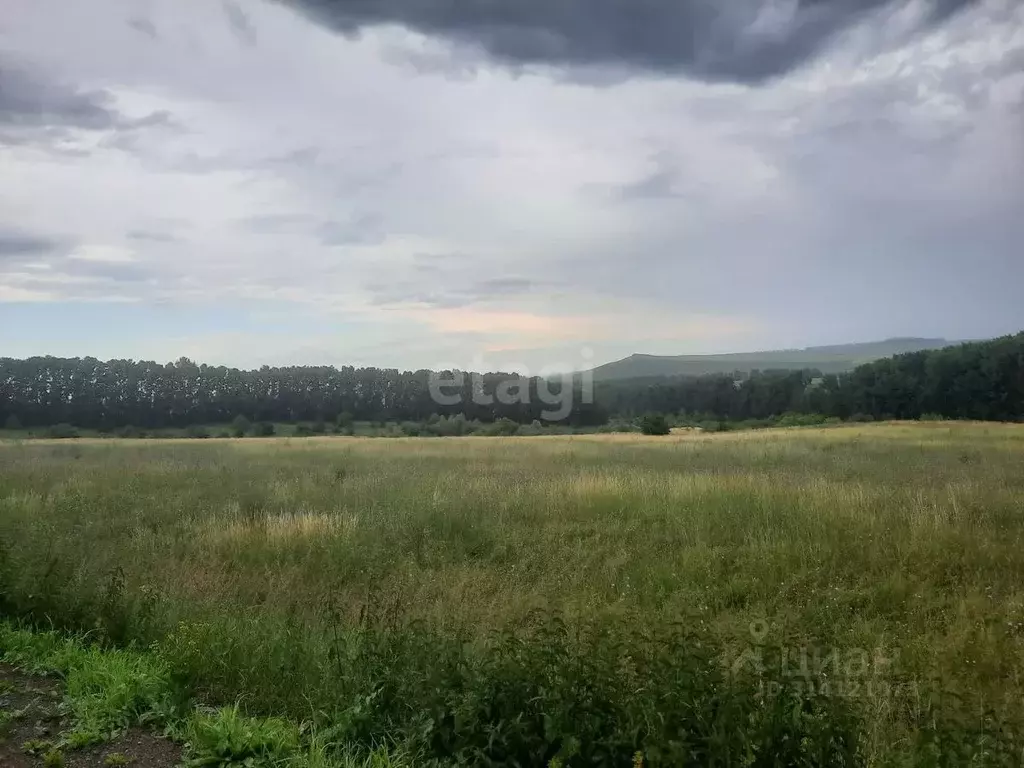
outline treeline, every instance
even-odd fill
[[[150,362],[42,357],[20,360],[0,358],[0,425],[29,428],[66,424],[86,429],[109,430],[131,426],[144,429],[181,428],[199,424],[228,424],[241,416],[253,422],[336,422],[340,414],[349,420],[383,423],[431,423],[458,418],[477,423],[556,424],[572,427],[589,427],[659,413],[735,422],[769,419],[785,414],[812,414],[843,419],[919,418],[926,416],[988,420],[1024,419],[1024,337],[1023,333],[999,339],[901,355],[863,365],[846,374],[823,375],[814,370],[782,371],[599,383],[591,391],[585,376],[566,382],[519,378],[511,374],[463,375],[445,373],[442,387],[429,371],[403,372],[394,369],[314,367],[263,368],[250,371],[196,364],[184,358],[165,365]]]
[[[731,421],[753,421],[788,414],[812,414],[846,420],[943,418],[1003,421],[1024,420],[1024,332],[990,341],[963,344],[940,349],[901,354],[862,365],[847,373],[823,375],[816,370],[755,372],[744,376],[709,376],[609,383],[597,386],[597,401],[612,414],[638,416],[645,413],[661,413]]]
[[[603,424],[608,418],[582,391],[582,381],[552,382],[521,378],[510,374],[462,375],[451,372],[434,380],[430,371],[403,372],[393,369],[342,367],[266,367],[250,371],[196,364],[185,358],[165,365],[144,361],[38,357],[24,360],[0,358],[0,425],[14,422],[26,429],[63,423],[86,429],[111,430],[129,425],[146,429],[229,423],[241,415],[253,422],[334,422],[339,414],[347,414],[350,420],[380,422],[424,422],[433,417],[462,415],[466,420],[491,423],[505,418],[523,424],[548,420],[575,426]]]

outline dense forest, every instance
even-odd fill
[[[1024,418],[1024,333],[995,340],[904,354],[862,365],[848,373],[823,375],[817,370],[777,371],[604,382],[591,386],[584,376],[569,382],[522,379],[512,374],[463,375],[460,382],[446,371],[442,390],[430,371],[402,372],[393,369],[314,367],[263,368],[250,371],[196,364],[186,359],[164,365],[151,362],[42,357],[21,360],[0,358],[0,423],[10,428],[67,424],[89,429],[186,427],[190,425],[226,423],[238,418],[269,422],[335,421],[341,413],[346,420],[421,422],[458,416],[485,423],[507,420],[521,424],[547,421],[575,427],[588,427],[651,413],[692,415],[728,421],[765,419],[791,412],[842,418],[919,418],[926,415],[987,420],[1018,420]]]

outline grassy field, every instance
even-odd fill
[[[351,751],[391,745],[418,764],[517,765],[1020,765],[1024,754],[1024,425],[939,423],[873,425],[647,438],[633,435],[524,438],[159,440],[0,443],[0,612],[41,625],[81,632],[112,647],[135,646],[161,660],[175,684],[199,701],[239,705],[244,713],[313,723]]]

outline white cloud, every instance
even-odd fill
[[[135,253],[127,248],[116,246],[94,245],[81,245],[73,250],[68,257],[80,261],[110,264],[123,264],[135,261]]]

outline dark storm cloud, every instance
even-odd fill
[[[155,127],[176,127],[173,118],[167,111],[161,110],[139,118],[128,117],[114,108],[112,96],[107,91],[79,89],[49,77],[43,71],[0,59],[0,142],[12,145],[33,144],[49,144],[56,153],[67,155],[88,154],[82,151],[60,145],[72,130],[84,130],[110,133],[109,142],[116,147],[120,141],[131,143],[133,131]]]
[[[509,0],[284,0],[305,10],[314,18],[348,33],[380,24],[399,24],[415,31],[481,47],[499,60],[514,64],[592,65],[637,69],[663,73],[686,73],[703,79],[758,82],[787,72],[821,52],[831,39],[874,10],[908,4],[905,0],[795,0],[791,3],[766,0]],[[928,11],[922,24],[932,25],[981,0],[925,0]]]
[[[15,232],[6,232],[0,231],[0,258],[22,256],[32,256],[51,252],[61,244],[54,239]]]
[[[101,91],[79,91],[59,83],[49,81],[28,70],[0,60],[0,125],[11,125],[17,127],[65,127],[103,130],[116,127],[120,119],[119,114],[109,106],[110,97]]]

